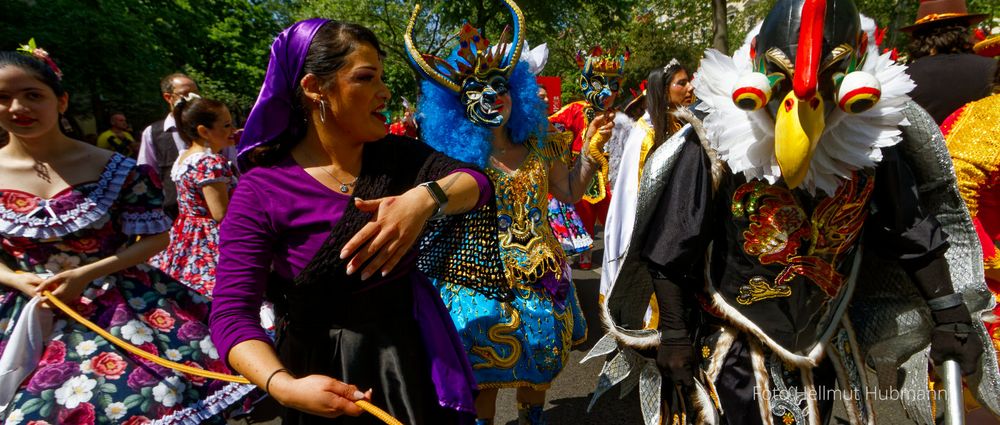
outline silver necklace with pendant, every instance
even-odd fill
[[[348,193],[350,189],[354,187],[357,182],[357,176],[352,182],[346,183],[343,182],[339,179],[330,171],[329,171],[324,167],[319,167],[338,183],[340,184],[339,190],[343,193]]]

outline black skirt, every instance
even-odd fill
[[[355,386],[363,392],[373,388],[372,403],[408,425],[465,423],[466,416],[440,406],[430,376],[430,366],[420,331],[413,315],[413,299],[410,279],[403,278],[375,289],[353,294],[330,294],[321,289],[308,298],[298,297],[288,310],[279,314],[278,354],[286,368],[299,377],[315,374],[329,376]],[[366,412],[359,417],[343,416],[333,419],[314,416],[292,409],[285,409],[283,420],[284,425],[301,424],[380,425],[384,422]]]

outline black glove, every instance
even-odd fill
[[[936,365],[948,359],[952,359],[957,361],[964,375],[970,375],[978,369],[978,360],[984,349],[981,339],[976,335],[972,326],[972,317],[960,294],[955,293],[947,261],[944,256],[939,254],[930,258],[921,258],[901,261],[901,264],[914,282],[931,309],[936,328],[931,333],[931,346],[930,357]]]
[[[661,372],[666,378],[671,380],[675,386],[683,388],[689,388],[694,385],[694,381],[695,371],[697,367],[697,359],[693,345],[689,337],[684,337],[680,338],[672,338],[662,343],[658,349],[656,362]]]
[[[660,339],[661,343],[658,349],[656,362],[662,374],[671,380],[676,387],[688,388],[694,384],[695,371],[697,367],[697,358],[689,332],[689,327],[686,302],[687,293],[684,286],[677,283],[680,279],[676,278],[670,279],[658,270],[651,269],[654,289],[659,311],[659,319],[658,328],[661,333]]]
[[[931,335],[931,347],[930,356],[935,364],[940,364],[949,359],[956,360],[961,368],[963,375],[971,375],[978,369],[980,356],[985,352],[981,339],[976,335],[972,326],[972,318],[965,304],[931,312],[936,325]]]

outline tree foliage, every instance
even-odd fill
[[[295,20],[316,17],[328,17],[361,24],[373,30],[388,55],[385,61],[385,80],[394,96],[390,105],[397,113],[401,111],[399,100],[404,97],[412,101],[416,98],[418,77],[409,67],[404,52],[403,36],[416,2],[400,0],[318,0],[294,4],[289,13]],[[560,75],[551,71],[575,68],[573,56],[577,47],[558,40],[581,41],[581,46],[603,41],[597,29],[602,27],[601,19],[610,20],[617,28],[624,28],[627,22],[610,2],[586,2],[582,0],[522,0],[517,3],[526,16],[526,39],[533,45],[548,42],[551,52],[546,75]],[[480,30],[487,38],[496,39],[512,19],[505,5],[499,0],[429,0],[420,2],[422,9],[417,18],[414,34],[415,45],[423,52],[447,58],[455,44],[454,36],[466,21]],[[629,0],[616,3],[628,5],[635,1]]]
[[[0,2],[0,49],[11,50],[32,37],[56,59],[65,74],[65,85],[71,94],[71,110],[74,114],[95,117],[101,130],[110,111],[125,111],[133,125],[138,126],[159,119],[167,112],[167,106],[160,96],[159,81],[164,75],[179,71],[189,73],[200,84],[203,94],[227,102],[237,116],[245,115],[257,95],[266,67],[270,42],[286,21],[277,11],[280,3],[267,1],[226,0],[7,0]]]
[[[66,85],[72,94],[72,109],[77,114],[94,115],[102,126],[111,110],[121,110],[129,114],[131,121],[139,126],[162,117],[167,110],[159,95],[158,80],[169,72],[182,71],[196,77],[205,95],[227,101],[238,117],[246,115],[256,96],[266,70],[269,46],[275,35],[293,21],[317,16],[360,23],[374,30],[386,50],[385,79],[394,96],[390,107],[399,113],[401,96],[415,101],[418,79],[406,62],[402,36],[417,0],[0,0],[0,49],[13,49],[33,36],[53,56],[66,72]],[[563,77],[564,102],[580,97],[575,52],[596,46],[628,48],[633,52],[626,69],[626,87],[635,89],[651,70],[675,58],[695,69],[706,48],[713,46],[713,10],[724,2],[728,7],[726,40],[730,51],[742,46],[746,33],[764,17],[776,0],[517,0],[526,17],[526,39],[533,45],[548,43],[551,57],[543,74]],[[423,9],[416,23],[416,43],[422,51],[446,57],[460,26],[466,21],[494,40],[512,19],[501,0],[423,0]],[[919,2],[911,0],[856,0],[859,10],[889,29],[883,46],[904,48],[910,37],[896,29],[913,23]],[[968,0],[968,10],[992,15],[982,26],[996,33],[1000,4],[994,0]]]

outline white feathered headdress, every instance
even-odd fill
[[[856,55],[859,67],[836,76],[834,99],[824,99],[836,103],[819,117],[822,128],[807,161],[804,176],[798,185],[813,193],[833,194],[842,181],[850,177],[855,170],[873,167],[882,159],[881,149],[897,144],[901,139],[900,125],[908,125],[902,113],[914,84],[904,71],[905,67],[894,63],[888,53],[879,55],[875,45],[866,41],[874,39],[874,20],[861,16],[861,30],[864,38],[854,46],[858,51],[852,53],[839,46],[821,57],[827,58],[850,54]],[[788,73],[795,74],[795,66],[780,49],[760,50],[757,45],[760,28],[759,24],[747,37],[745,43],[730,57],[711,49],[707,51],[693,80],[696,96],[704,102],[698,108],[709,113],[704,122],[711,145],[734,173],[744,173],[748,179],[764,179],[772,184],[784,177],[776,150],[775,136],[778,114],[773,110],[787,107],[788,98],[779,98],[783,79],[792,79],[791,75],[774,72],[764,75],[762,65],[766,63],[768,72],[775,66],[789,68]],[[789,96],[795,95],[784,81]]]

